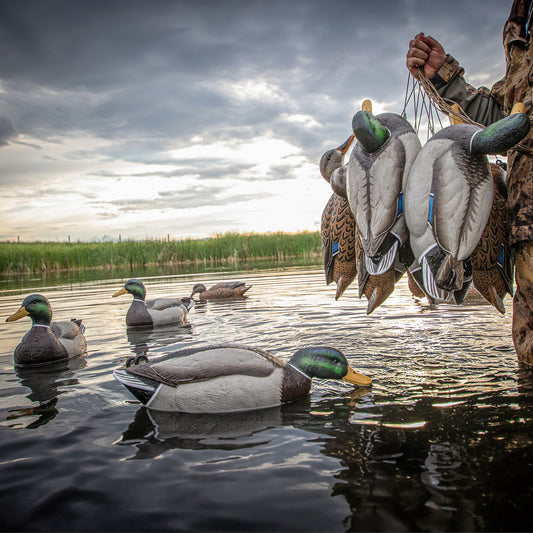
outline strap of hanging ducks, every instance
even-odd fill
[[[440,96],[435,88],[424,73],[423,69],[419,68],[419,86],[421,86],[435,107],[439,109],[449,117],[452,124],[464,123],[473,125],[485,129],[484,125],[472,120],[460,106],[454,102]],[[521,143],[517,143],[512,149],[532,156],[533,156],[533,149]],[[521,113],[525,113],[525,107],[523,103],[519,102],[514,105],[510,114]],[[413,85],[417,82],[413,79]],[[411,79],[412,77],[409,73]]]
[[[427,123],[427,140],[436,132],[436,125],[440,130],[444,127],[441,120],[439,108],[429,99],[421,84],[409,73],[407,83],[404,100],[404,107],[401,114],[402,118],[407,119],[407,108],[411,102],[414,114],[414,119],[412,123],[413,128],[418,134],[425,120]]]

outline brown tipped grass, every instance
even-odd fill
[[[151,265],[168,265],[192,263],[213,263],[261,259],[272,259],[278,261],[293,259],[307,259],[320,256],[321,252],[320,232],[308,232],[288,233],[278,232],[261,234],[229,232],[215,235],[211,238],[199,240],[195,239],[173,240],[153,239],[142,241],[127,240],[119,242],[89,243],[51,242],[0,242],[0,273],[6,274],[36,272],[46,270],[59,270],[150,266]]]

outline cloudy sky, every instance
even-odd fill
[[[404,62],[409,40],[420,30],[434,37],[466,68],[468,81],[475,85],[490,85],[504,75],[502,28],[512,0],[209,0],[17,0],[0,2],[0,240],[89,240],[95,238],[203,237],[226,231],[249,232],[319,230],[321,212],[332,191],[317,170],[321,154],[348,138],[352,117],[366,97],[372,99],[374,112],[403,112],[408,77]]]

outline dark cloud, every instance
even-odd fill
[[[17,132],[9,118],[0,115],[0,146],[8,145],[8,142],[17,136]]]
[[[80,167],[79,175],[124,178],[162,177],[179,180],[183,176],[192,176],[197,180],[292,180],[298,168],[278,160],[262,176],[255,174],[253,164],[214,157],[168,160],[168,151],[196,144],[195,136],[207,145],[219,142],[251,142],[262,136],[282,140],[298,148],[303,163],[317,164],[322,152],[344,140],[350,132],[352,116],[364,98],[388,104],[388,111],[402,112],[408,73],[404,64],[409,40],[420,31],[433,35],[464,64],[469,78],[495,80],[503,74],[502,28],[512,0],[449,0],[443,3],[424,0],[160,0],[21,0],[0,2],[0,44],[2,51],[0,66],[0,150],[14,143],[40,149],[40,160],[34,159],[28,172],[16,171],[14,162],[3,163],[1,180],[5,185],[20,180],[27,184],[42,180],[38,162],[46,159],[47,169],[58,162],[75,174],[69,165],[94,161],[102,172]],[[78,145],[59,155],[42,147],[82,138],[99,139],[98,148]],[[183,199],[192,205],[221,205],[220,192],[212,188]],[[111,165],[118,161],[134,164],[168,165],[164,170],[123,172]],[[134,210],[136,205],[116,204],[99,215],[112,218],[117,209]],[[153,201],[165,206],[164,194],[144,205],[148,209]]]

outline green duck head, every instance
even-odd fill
[[[124,287],[114,294],[113,293],[113,297],[115,297],[128,293],[132,294],[134,298],[140,300],[145,301],[146,295],[146,290],[143,282],[137,279],[130,279],[125,283]]]
[[[47,298],[39,294],[31,294],[24,299],[19,310],[5,320],[9,322],[17,320],[26,316],[30,316],[33,324],[44,325],[50,325],[52,318],[52,310],[49,302]]]
[[[370,153],[376,152],[390,137],[391,135],[390,131],[370,112],[366,111],[358,111],[354,116],[352,122],[352,128],[359,145],[365,152]]]
[[[478,131],[474,134],[470,140],[470,152],[472,155],[493,154],[491,155],[503,154],[513,146],[521,141],[529,132],[531,126],[529,116],[523,113],[514,113],[490,125],[486,128]]]
[[[368,386],[372,383],[371,378],[357,372],[350,367],[344,355],[337,349],[325,346],[318,346],[303,348],[297,351],[288,363],[312,379],[314,377],[325,379],[341,379],[353,384],[361,386]]]
[[[351,135],[348,139],[337,148],[329,150],[323,154],[320,160],[319,166],[321,174],[329,184],[332,173],[344,164],[344,156],[349,149],[354,139],[354,135]]]

